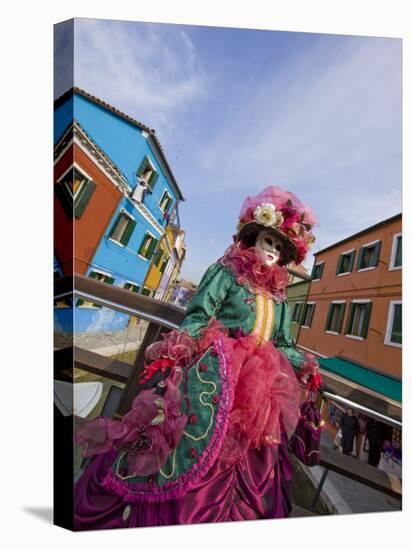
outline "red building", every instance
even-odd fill
[[[119,171],[102,151],[84,131],[76,121],[67,130],[55,148],[54,183],[54,230],[55,253],[64,275],[75,273],[85,274],[96,249],[104,234],[108,222],[112,217],[122,197],[122,191],[127,185]]]

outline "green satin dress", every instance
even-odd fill
[[[252,289],[238,283],[230,268],[224,266],[219,261],[209,267],[202,278],[197,291],[188,305],[186,317],[180,328],[195,338],[199,337],[200,330],[207,326],[210,319],[214,317],[228,328],[232,337],[240,329],[244,335],[255,333],[260,343],[271,341],[287,358],[294,368],[299,368],[305,360],[301,353],[297,350],[293,341],[290,330],[291,319],[288,301],[278,303],[261,295],[253,293]]]

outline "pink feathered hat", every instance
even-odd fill
[[[291,192],[283,190],[275,186],[270,186],[254,197],[247,197],[242,205],[237,228],[238,239],[245,227],[251,224],[256,224],[265,228],[271,228],[292,245],[294,256],[293,260],[297,265],[302,262],[315,239],[311,229],[319,223],[310,208]]]

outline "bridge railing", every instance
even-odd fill
[[[185,310],[177,306],[159,301],[85,276],[76,274],[72,277],[59,278],[55,282],[55,306],[57,315],[66,309],[66,331],[58,320],[55,325],[55,351],[54,370],[55,380],[73,384],[79,381],[101,381],[105,387],[101,399],[88,418],[101,414],[120,419],[130,408],[132,402],[139,390],[138,378],[144,367],[144,354],[147,347],[159,338],[161,333],[179,327],[185,316]],[[321,464],[325,469],[314,499],[319,497],[328,471],[333,471],[401,500],[402,492],[401,480],[395,476],[323,446],[321,452]],[[333,396],[351,400],[361,407],[365,407],[378,415],[386,414],[400,425],[401,409],[395,404],[386,402],[364,388],[354,386],[343,378],[337,379],[327,375],[325,396]],[[294,515],[307,515],[310,511],[303,512],[296,508]],[[84,323],[85,315],[90,323],[87,327]],[[315,500],[311,509],[315,509]]]

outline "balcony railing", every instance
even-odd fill
[[[72,314],[72,330],[55,330],[55,379],[64,382],[73,383],[86,380],[100,381],[104,388],[100,401],[87,417],[92,418],[101,414],[119,419],[130,409],[132,402],[139,390],[138,378],[144,367],[144,354],[147,347],[159,338],[161,333],[179,327],[186,313],[180,307],[152,299],[81,275],[76,275],[55,280],[55,300],[60,304],[67,300],[71,301],[72,308],[67,311]],[[402,492],[401,480],[395,476],[326,447],[321,447],[321,466],[325,469],[311,507],[313,511],[319,497],[328,471],[333,471],[398,499],[400,504]],[[325,399],[349,400],[353,407],[365,410],[379,418],[385,417],[396,426],[401,424],[401,406],[381,398],[365,388],[361,388],[346,380],[324,372]],[[121,315],[123,328],[103,327],[102,319],[108,318],[116,320],[116,315]],[[55,420],[55,437],[72,439],[72,424],[66,424],[67,430],[60,432]],[[91,330],[80,327],[82,316],[94,314]],[[292,516],[312,515],[312,511],[295,506]],[[79,299],[89,307],[77,307]],[[82,460],[78,459],[77,470]]]

